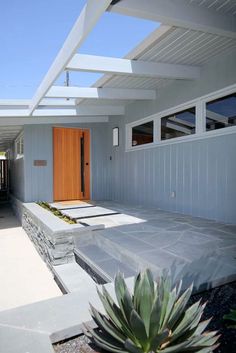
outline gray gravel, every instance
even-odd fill
[[[229,312],[230,308],[236,307],[236,282],[235,282],[192,296],[190,300],[190,304],[202,298],[203,303],[207,301],[207,305],[204,314],[203,319],[207,319],[213,317],[212,321],[208,327],[209,330],[218,330],[221,335],[220,340],[220,346],[213,353],[236,353],[236,329],[227,328],[226,323],[222,319],[224,315]],[[99,349],[93,345],[91,345],[88,339],[83,335],[82,335],[54,345],[54,349],[56,353],[95,353],[99,352]]]

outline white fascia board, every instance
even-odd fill
[[[225,36],[232,38],[236,38],[236,20],[235,16],[218,13],[217,11],[196,5],[192,4],[188,1],[184,0],[145,0],[147,1],[139,0],[124,0],[126,1],[121,1],[116,4],[109,7],[107,11],[116,12],[125,15],[132,16],[148,20],[155,21],[172,26],[183,27],[189,29]]]
[[[134,100],[154,100],[156,97],[156,90],[136,89],[131,89],[109,88],[105,88],[83,87],[74,87],[56,86],[52,86],[46,95],[46,97],[57,98],[78,98],[97,99],[101,99]]]
[[[138,60],[133,60],[109,57],[98,56],[78,54],[75,54],[71,60],[66,67],[66,70],[77,71],[95,72],[111,74],[124,75],[130,75],[148,77],[158,78],[179,79],[196,79],[200,77],[200,68],[195,66],[173,64],[163,63],[149,62]]]
[[[33,116],[39,116],[43,117],[43,116],[47,117],[54,116],[101,116],[124,115],[125,110],[123,106],[95,106],[97,105],[91,106],[81,106],[83,105],[72,108],[66,109],[60,108],[62,109],[37,109],[33,112]],[[28,109],[0,109],[0,117],[25,117],[29,116]]]
[[[53,83],[59,76],[78,49],[83,43],[98,21],[102,15],[106,10],[110,4],[112,0],[88,0],[74,26],[68,36],[57,56],[43,80],[37,90],[31,102],[30,107],[29,113],[31,114],[36,108],[41,100],[45,95]]]
[[[34,117],[30,116],[32,117],[1,117],[0,120],[0,127],[3,126],[18,126],[36,124],[61,124],[82,123],[106,123],[110,120],[108,116],[97,116],[75,117],[67,117],[69,116],[61,117],[40,117],[36,116]]]

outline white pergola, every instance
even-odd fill
[[[64,122],[85,121],[94,121],[101,122],[108,121],[108,116],[125,114],[125,105],[136,100],[155,100],[160,86],[172,80],[196,80],[201,78],[201,68],[209,57],[236,47],[236,3],[232,0],[223,0],[219,3],[214,0],[144,0],[88,0],[65,42],[31,100],[0,100],[0,126],[25,124],[30,123],[61,122],[64,117]],[[134,16],[143,19],[160,22],[161,26],[150,35],[124,58],[118,58],[80,54],[78,51],[105,11],[118,13],[124,15]],[[75,87],[58,86],[54,83],[64,71],[102,72],[104,76],[91,87]],[[223,118],[216,116],[218,120]]]

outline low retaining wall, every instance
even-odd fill
[[[22,217],[22,226],[28,235],[35,245],[38,251],[48,265],[52,266],[68,263],[74,261],[74,256],[73,251],[74,247],[73,236],[64,233],[56,235],[47,231],[44,224],[39,222],[35,218],[28,210],[24,210]]]
[[[47,225],[54,221],[49,219],[52,217],[56,218],[55,216],[50,214],[47,210],[45,210],[37,204],[23,204],[22,221],[22,226],[28,235],[35,245],[38,251],[43,258],[46,263],[50,266],[60,265],[74,261],[74,255],[73,250],[74,248],[73,235],[63,231],[62,232],[58,231],[56,232]],[[62,224],[63,229],[65,224]]]
[[[84,227],[79,224],[68,224],[40,206],[34,203],[26,203],[22,205],[22,226],[34,244],[39,253],[51,270],[53,265],[54,266],[70,263],[75,261],[74,250],[74,238],[83,234],[91,234],[91,231],[95,229],[101,229],[101,226],[91,227]]]

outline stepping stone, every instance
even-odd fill
[[[142,219],[131,216],[130,216],[123,214],[118,214],[116,215],[111,215],[102,217],[84,218],[80,221],[84,224],[86,224],[90,226],[94,225],[101,224],[105,226],[105,228],[123,226],[123,225],[143,223],[144,222]]]
[[[70,217],[80,219],[90,217],[94,217],[102,215],[111,214],[117,213],[113,210],[100,207],[86,207],[88,208],[73,209],[63,210],[62,213]],[[98,223],[99,222],[95,223],[98,224]]]
[[[61,203],[50,203],[50,206],[53,207],[57,208],[59,210],[74,209],[94,207],[93,205],[85,202],[82,202],[78,203],[65,204]]]

